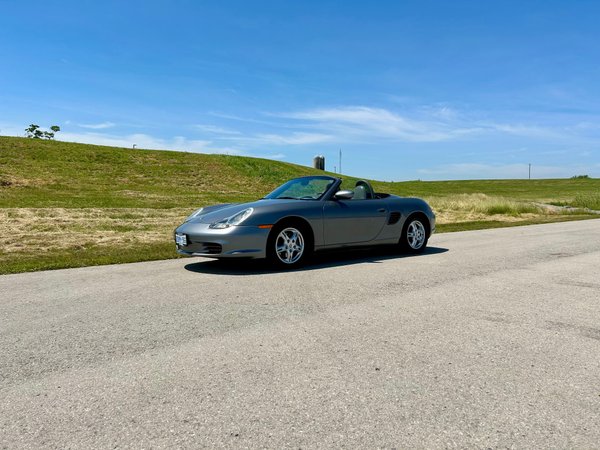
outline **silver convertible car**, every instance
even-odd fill
[[[374,192],[368,181],[358,180],[352,190],[341,190],[342,179],[329,176],[308,176],[290,180],[260,200],[241,204],[224,204],[200,208],[188,217],[185,222],[176,229],[174,236],[178,252],[185,255],[218,258],[267,258],[280,267],[295,267],[300,265],[314,252],[327,249],[385,244],[394,244],[409,252],[415,253],[422,252],[435,228],[435,216],[429,205],[422,199],[401,197],[389,194]]]

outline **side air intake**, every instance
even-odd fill
[[[388,224],[391,225],[395,224],[399,221],[401,217],[401,213],[399,212],[391,212],[389,217]]]

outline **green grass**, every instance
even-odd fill
[[[41,254],[33,252],[21,254],[17,257],[5,262],[0,268],[0,274],[5,274],[58,269],[82,267],[100,265],[137,262],[175,258],[180,257],[174,252],[172,242],[168,241],[151,243],[134,248],[111,247],[91,245],[73,249],[69,248]]]
[[[592,192],[590,193],[585,193],[577,194],[574,199],[571,203],[571,207],[572,206],[580,208],[585,208],[593,210],[600,211],[600,192]]]
[[[292,177],[315,173],[315,170],[282,162],[222,155],[209,155],[167,151],[137,150],[52,141],[41,141],[22,138],[0,137],[0,207],[55,207],[168,208],[184,205],[194,206],[200,204],[250,200],[267,193],[283,181]]]
[[[191,211],[200,206],[217,203],[250,201],[263,196],[290,178],[323,172],[304,166],[256,158],[166,151],[139,150],[0,136],[0,273],[6,273],[169,258],[177,257],[171,239],[172,230]],[[591,217],[579,211],[548,211],[533,202],[548,203],[600,210],[600,179],[577,177],[572,179],[526,180],[501,180],[372,182],[376,191],[428,199],[438,216],[438,231],[443,232],[581,219]],[[352,188],[357,178],[344,177],[344,186]]]
[[[598,219],[597,215],[581,214],[575,214],[537,217],[532,219],[526,219],[518,221],[486,220],[451,223],[436,225],[436,233],[444,233],[464,231],[470,231],[487,229],[513,227],[517,226],[532,225],[572,221],[581,220]]]
[[[311,168],[278,161],[225,155],[211,155],[168,151],[138,150],[53,141],[46,141],[0,136],[0,207],[84,207],[167,208],[208,203],[251,200],[264,195],[289,178],[323,172]],[[577,179],[514,180],[499,180],[372,182],[376,190],[400,195],[431,198],[446,197],[457,194],[482,194],[522,201],[561,202],[569,204],[579,195],[597,195],[600,191],[600,179],[581,178]],[[350,186],[356,178],[346,177]]]

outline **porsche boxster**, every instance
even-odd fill
[[[267,258],[280,267],[298,267],[314,252],[335,248],[391,244],[413,253],[422,252],[435,228],[435,215],[425,200],[375,192],[368,181],[358,180],[352,190],[341,189],[342,178],[327,176],[307,176],[290,180],[261,199],[254,202],[238,204],[225,204],[203,207],[194,212],[175,230],[174,235],[177,251],[183,255],[217,258]]]

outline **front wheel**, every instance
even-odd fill
[[[419,217],[412,217],[407,220],[400,241],[401,246],[411,253],[420,253],[424,251],[427,245],[428,237],[427,229],[423,219]]]
[[[267,252],[270,261],[280,268],[294,268],[300,266],[306,259],[309,253],[309,235],[302,227],[295,225],[287,225],[274,228],[267,244]]]

